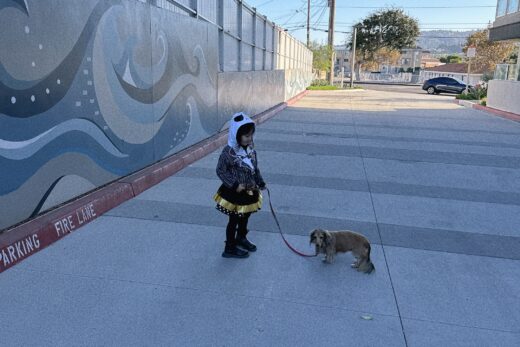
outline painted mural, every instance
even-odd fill
[[[0,231],[113,180],[136,171],[218,132],[234,112],[245,111],[253,115],[286,100],[304,89],[311,81],[303,71],[290,70],[229,72],[219,73],[219,33],[217,27],[202,20],[174,13],[141,0],[0,0]]]
[[[217,111],[218,32],[216,28],[195,19],[169,12],[144,3],[128,0],[48,0],[0,0],[0,230],[80,194],[144,167],[216,132],[220,127]]]
[[[312,80],[312,72],[309,72],[302,69],[286,69],[285,72],[285,101],[295,96],[299,93],[307,88],[311,84]]]

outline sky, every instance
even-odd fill
[[[489,22],[494,22],[497,0],[437,0],[433,1],[407,0],[336,0],[335,39],[334,45],[344,44],[349,34],[343,32],[349,32],[353,24],[361,20],[380,8],[402,8],[406,14],[417,19],[422,30],[433,30],[437,29],[450,30],[466,30],[486,28]],[[307,0],[246,0],[245,2],[252,7],[256,7],[258,12],[268,17],[268,19],[285,28],[289,29],[289,33],[302,42],[306,41]],[[327,6],[327,0],[311,0],[311,27],[318,29],[327,29],[329,13]],[[321,43],[327,43],[327,33],[311,29],[310,38]]]

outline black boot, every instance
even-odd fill
[[[226,244],[224,252],[222,253],[222,257],[227,258],[247,258],[249,255],[249,253],[239,248],[235,245],[230,244],[229,245],[227,241]]]
[[[246,237],[247,232],[245,233],[239,233],[239,235],[237,237],[237,245],[248,251],[253,252],[255,252],[257,249],[256,245],[250,242]]]

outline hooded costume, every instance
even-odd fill
[[[241,146],[237,137],[240,128],[247,124],[252,124],[254,127],[254,123],[249,117],[242,113],[237,113],[231,118],[229,126],[228,144],[223,149],[217,165],[216,172],[222,183],[214,198],[217,203],[217,209],[228,215],[235,214],[240,216],[250,213],[255,212],[261,208],[262,202],[262,196],[258,190],[266,185],[257,166],[257,159],[256,152],[251,145],[246,147]],[[237,191],[239,184],[242,184],[247,188],[239,193]]]

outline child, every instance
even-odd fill
[[[257,247],[246,238],[248,232],[247,225],[249,216],[261,208],[262,196],[258,189],[265,189],[265,184],[257,165],[256,152],[253,148],[253,135],[255,131],[255,124],[249,117],[242,113],[236,113],[230,121],[228,140],[228,144],[221,153],[216,170],[218,176],[223,183],[213,198],[217,203],[217,209],[229,216],[229,220],[226,230],[226,244],[222,256],[228,258],[247,258],[250,252],[256,251]]]

